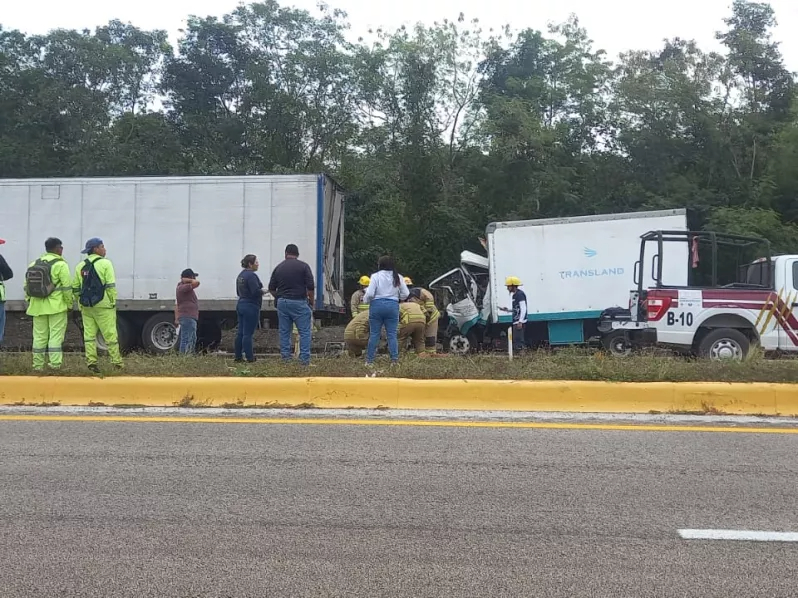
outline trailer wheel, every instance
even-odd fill
[[[740,361],[746,357],[750,348],[750,340],[740,330],[729,328],[711,330],[703,336],[699,343],[697,352],[699,357],[716,361],[731,359],[731,360]]]
[[[601,341],[602,345],[606,351],[615,357],[624,357],[629,356],[632,352],[633,347],[627,333],[622,330],[616,330],[606,335],[602,336]]]
[[[174,322],[174,315],[170,313],[158,313],[149,318],[144,324],[141,337],[142,343],[142,347],[147,351],[156,354],[164,354],[174,349],[178,342],[177,331]]]
[[[117,315],[117,326],[118,342],[121,352],[125,353],[130,351],[135,348],[136,340],[134,337],[134,331],[133,326],[129,320],[123,316]],[[107,345],[101,333],[98,332],[96,339],[97,350],[107,354]],[[80,326],[82,335],[82,320]]]

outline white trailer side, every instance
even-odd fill
[[[511,322],[511,316],[498,311],[498,307],[509,307],[510,298],[504,284],[507,276],[518,276],[522,280],[527,297],[530,322],[548,323],[548,341],[552,344],[584,343],[586,334],[583,322],[596,320],[604,309],[617,306],[627,307],[636,262],[639,256],[641,235],[652,230],[687,230],[686,210],[673,210],[511,222],[500,222],[489,225],[487,231],[491,292],[491,314],[495,323]],[[688,262],[688,249],[680,244],[672,244],[663,263],[668,269],[663,276],[674,285],[686,284],[684,264]],[[651,264],[643,264],[643,276],[651,276]]]
[[[251,252],[259,257],[263,282],[267,284],[272,268],[282,260],[286,243],[298,244],[302,258],[311,265],[316,279],[317,309],[323,314],[338,314],[344,311],[343,288],[343,191],[325,175],[268,175],[260,176],[24,179],[0,180],[0,226],[7,241],[3,253],[18,273],[43,252],[44,239],[54,235],[64,242],[64,256],[74,269],[86,238],[102,237],[117,273],[118,309],[147,348],[156,350],[147,321],[158,315],[161,327],[171,323],[175,289],[181,271],[189,266],[199,273],[202,284],[198,292],[201,313],[217,322],[235,320],[236,282],[242,256]],[[8,311],[24,310],[23,274],[8,283]],[[274,308],[270,301],[263,304],[266,311]]]

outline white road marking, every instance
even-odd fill
[[[679,529],[678,532],[683,539],[694,540],[715,540],[738,541],[779,542],[798,542],[798,533],[794,532],[787,532],[740,530],[705,529]]]

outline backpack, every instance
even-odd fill
[[[31,297],[44,299],[48,297],[55,291],[56,287],[52,279],[52,268],[55,263],[64,259],[60,258],[48,261],[38,258],[27,270],[25,276],[25,281],[27,289],[27,294]]]
[[[81,269],[81,274],[82,284],[79,299],[80,306],[89,307],[93,307],[100,303],[105,295],[105,286],[96,270],[95,262],[102,258],[93,261],[87,258],[84,263]]]

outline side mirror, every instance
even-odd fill
[[[640,283],[640,267],[641,263],[639,260],[635,262],[633,272],[633,281],[635,285],[639,285]]]

